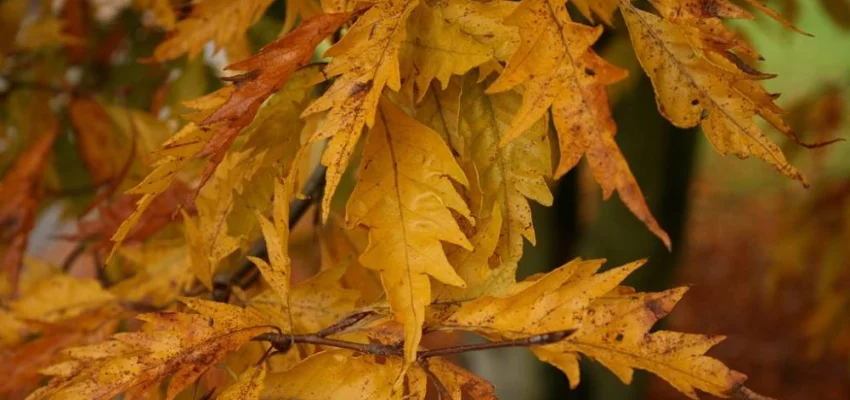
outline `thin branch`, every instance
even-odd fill
[[[556,331],[543,334],[535,335],[519,339],[457,346],[431,350],[425,350],[417,352],[417,358],[421,360],[437,356],[443,356],[468,352],[501,348],[516,347],[524,347],[550,344],[558,342],[568,337],[573,334],[576,330],[566,330],[562,331]]]
[[[370,310],[363,311],[352,314],[333,324],[315,333],[315,335],[321,337],[326,337],[341,332],[359,322],[368,316],[369,316],[375,313]]]
[[[254,341],[267,341],[280,351],[287,351],[293,343],[305,343],[352,350],[362,353],[383,356],[395,356],[400,357],[404,355],[402,347],[398,344],[389,345],[378,343],[371,343],[367,344],[327,338],[314,334],[302,334],[266,333],[253,338]],[[491,342],[478,344],[454,346],[430,350],[422,350],[417,353],[417,360],[422,363],[429,358],[463,353],[467,352],[512,347],[524,347],[550,344],[558,342],[570,336],[575,330],[564,330],[535,335],[519,339]]]

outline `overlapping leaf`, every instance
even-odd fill
[[[649,333],[651,326],[671,310],[684,293],[684,288],[658,293],[635,293],[627,288],[618,287],[621,281],[643,263],[637,262],[601,273],[596,273],[603,262],[575,260],[543,276],[511,296],[499,298],[485,296],[463,304],[442,325],[451,328],[473,329],[491,337],[513,338],[556,331],[575,330],[569,337],[558,343],[531,348],[533,352],[541,359],[558,367],[567,374],[573,387],[579,383],[578,354],[583,354],[602,363],[626,383],[630,383],[633,368],[645,369],[660,376],[684,393],[695,398],[695,389],[726,397],[741,389],[745,376],[728,368],[720,362],[703,354],[723,338],[664,331]]]
[[[424,96],[432,80],[437,78],[441,83],[444,90],[448,86],[450,75],[463,75],[472,69],[505,56],[505,48],[512,50],[518,41],[516,29],[501,24],[501,20],[514,8],[514,3],[501,1],[485,2],[454,1],[436,3],[432,6],[428,4],[421,4],[411,13],[402,59],[406,85],[414,85],[414,97],[418,100]]]
[[[154,52],[154,58],[159,61],[174,59],[186,54],[191,58],[195,58],[209,41],[213,41],[217,48],[223,48],[244,36],[246,30],[262,16],[273,0],[245,0],[241,1],[221,0],[204,0],[192,4],[192,10],[188,17],[178,22],[169,34],[169,38],[158,46]],[[160,2],[151,2],[156,6],[157,16],[166,26],[174,16],[170,16],[159,7],[166,7]]]
[[[343,38],[327,51],[325,55],[334,58],[324,71],[326,76],[336,78],[327,91],[301,114],[305,116],[328,110],[325,119],[312,137],[312,141],[330,139],[321,162],[327,166],[327,181],[322,206],[323,217],[327,218],[334,193],[347,166],[364,126],[370,127],[374,124],[379,99],[385,87],[398,91],[401,87],[398,56],[400,47],[405,36],[407,19],[417,4],[418,0],[385,0],[377,3],[362,15]]]
[[[587,157],[596,180],[602,186],[604,198],[608,198],[616,190],[627,207],[657,236],[670,248],[669,237],[658,224],[647,206],[640,189],[614,139],[616,126],[612,118],[605,86],[625,78],[626,72],[607,63],[594,53],[591,47],[602,32],[602,27],[591,27],[571,21],[564,4],[549,0],[524,0],[510,17],[509,22],[519,27],[523,41],[509,61],[505,70],[489,88],[487,92],[499,92],[507,90],[524,82],[526,86],[522,105],[501,143],[508,143],[542,118],[550,107],[560,143],[560,161],[555,173],[556,179],[574,167],[583,155]]]
[[[166,397],[172,399],[214,364],[255,336],[270,329],[263,325],[263,318],[254,312],[234,306],[197,300],[186,301],[200,314],[170,313],[148,314],[138,317],[147,322],[151,329],[147,331],[117,334],[111,341],[87,347],[73,349],[67,353],[71,360],[54,366],[47,370],[48,374],[57,376],[49,384],[30,395],[27,399],[75,398],[110,399],[130,389],[137,391],[153,387],[169,375],[173,375]]]
[[[756,82],[762,76],[752,76],[728,60],[720,58],[708,59],[697,52],[688,33],[675,23],[622,2],[621,9],[627,24],[634,47],[641,64],[652,80],[660,112],[676,126],[687,128],[700,124],[708,138],[717,150],[723,154],[730,153],[742,158],[755,156],[770,164],[783,174],[807,185],[806,180],[798,170],[789,164],[779,147],[767,137],[753,117],[760,116],[778,130],[793,137],[791,129],[781,118],[782,110],[773,103],[775,96],[769,94]]]

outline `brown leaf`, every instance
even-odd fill
[[[93,99],[84,97],[77,97],[72,100],[69,107],[70,118],[75,132],[77,149],[96,186],[107,182],[118,176],[123,164],[124,154],[119,153],[113,138],[115,131],[112,121],[101,104]]]
[[[266,46],[254,56],[228,66],[229,70],[243,71],[243,74],[228,78],[235,85],[219,90],[227,93],[227,99],[213,109],[201,109],[201,113],[209,113],[199,123],[200,128],[211,130],[211,137],[196,157],[211,157],[202,179],[202,184],[209,179],[240,132],[252,122],[263,102],[280,89],[296,70],[308,64],[317,45],[351,18],[352,13],[335,13],[315,16],[305,21],[296,29],[282,38]]]
[[[5,253],[2,258],[5,271],[13,293],[17,292],[17,286],[24,253],[27,246],[29,232],[34,226],[37,208],[42,195],[41,177],[51,150],[58,126],[54,123],[50,130],[37,139],[19,158],[0,184],[0,215],[0,242]]]

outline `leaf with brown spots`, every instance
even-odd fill
[[[309,63],[317,45],[351,18],[351,13],[320,14],[305,21],[296,29],[282,38],[262,48],[256,55],[228,66],[227,70],[242,71],[243,74],[226,78],[235,85],[221,89],[226,100],[213,108],[201,107],[204,118],[198,123],[201,128],[209,131],[210,139],[196,156],[201,157],[210,157],[208,166],[202,178],[202,184],[210,177],[240,132],[252,122],[263,102],[273,94],[281,89],[295,71]]]
[[[761,117],[778,130],[793,137],[791,129],[781,118],[782,111],[774,102],[775,96],[768,93],[757,83],[761,76],[754,77],[727,59],[715,57],[709,59],[699,54],[689,33],[678,25],[658,16],[635,8],[626,2],[621,2],[621,8],[639,61],[652,80],[660,112],[677,127],[688,128],[700,124],[709,140],[718,151],[724,154],[732,153],[741,158],[755,156],[770,164],[783,174],[807,185],[805,178],[797,169],[790,165],[779,147],[769,139],[754,120],[756,116]]]
[[[121,310],[113,306],[104,308],[94,309],[79,315],[71,317],[55,323],[46,324],[38,330],[39,336],[18,346],[0,351],[0,364],[10,369],[4,369],[4,378],[0,383],[0,394],[9,395],[13,398],[17,398],[16,394],[24,394],[34,389],[40,380],[39,370],[63,360],[62,350],[73,347],[88,345],[99,342],[109,337],[119,325]]]
[[[602,33],[602,26],[591,27],[571,21],[564,3],[551,0],[524,0],[509,18],[509,23],[519,27],[523,42],[508,62],[505,70],[488,89],[489,93],[503,92],[525,82],[525,90],[522,103],[509,129],[499,143],[504,145],[520,135],[545,115],[550,107],[554,124],[559,138],[560,160],[554,176],[559,178],[576,166],[582,156],[586,156],[592,169],[595,180],[601,185],[606,199],[615,191],[630,210],[670,249],[671,245],[668,235],[658,224],[648,207],[638,185],[614,139],[616,125],[612,117],[605,86],[618,82],[626,77],[627,72],[605,62],[590,48]]]
[[[128,390],[141,391],[155,386],[168,376],[172,376],[166,396],[170,400],[190,385],[208,369],[257,335],[269,331],[269,326],[263,326],[263,318],[256,311],[225,304],[192,299],[186,299],[187,304],[199,314],[177,313],[145,314],[137,317],[147,323],[148,329],[141,332],[118,333],[111,340],[100,344],[70,350],[67,354],[70,360],[45,371],[48,375],[57,375],[45,386],[32,393],[27,399],[69,398],[110,399]]]
[[[325,190],[322,205],[323,219],[327,218],[333,196],[357,144],[364,126],[372,127],[375,122],[379,99],[385,87],[397,91],[401,88],[399,65],[399,52],[406,34],[407,19],[412,11],[418,4],[418,0],[385,0],[377,3],[361,16],[342,39],[327,51],[325,56],[333,59],[324,71],[326,76],[335,78],[329,89],[303,112],[302,117],[328,110],[323,122],[311,137],[311,141],[330,139],[321,162],[328,167]]]
[[[728,368],[719,361],[703,354],[723,338],[664,331],[648,333],[656,321],[667,315],[686,290],[682,288],[659,293],[633,293],[633,289],[617,286],[644,262],[636,262],[599,273],[603,260],[575,260],[527,284],[512,296],[497,298],[485,296],[462,304],[454,313],[440,324],[447,329],[473,329],[490,338],[516,338],[556,331],[575,331],[561,342],[530,348],[540,359],[558,367],[568,376],[573,387],[578,384],[579,374],[578,356],[582,354],[600,362],[626,383],[630,383],[634,368],[644,369],[658,375],[689,396],[695,398],[695,389],[727,398],[742,389],[745,376]]]

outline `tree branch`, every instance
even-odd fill
[[[352,350],[365,354],[404,357],[402,342],[390,345],[378,343],[371,343],[367,344],[335,339],[329,339],[320,335],[324,330],[314,334],[301,334],[267,333],[256,336],[252,340],[270,342],[272,346],[282,352],[288,351],[292,344],[299,343],[306,343]],[[463,353],[467,352],[512,347],[524,347],[551,344],[561,341],[570,336],[576,330],[564,330],[529,336],[524,338],[509,340],[467,345],[453,346],[429,350],[420,350],[417,354],[417,360],[422,363],[429,358]],[[342,320],[357,319],[349,325],[349,327],[369,314],[360,313]],[[340,332],[343,328],[335,332]]]

